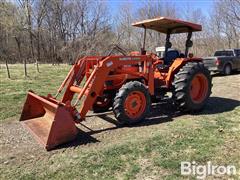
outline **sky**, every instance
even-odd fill
[[[207,15],[208,12],[212,10],[211,9],[213,5],[214,0],[161,0],[161,2],[170,2],[175,4],[177,8],[181,9],[184,7],[189,6],[194,8],[192,9],[201,9],[204,14]],[[119,7],[124,3],[131,3],[133,6],[138,7],[142,7],[141,4],[141,0],[106,0],[107,4],[111,7],[113,16],[114,15],[117,14]],[[155,0],[154,0],[152,1],[157,1]]]

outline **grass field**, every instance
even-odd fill
[[[26,95],[26,93],[29,89],[33,90],[37,93],[44,94],[52,93],[52,94],[56,93],[57,88],[60,86],[61,81],[63,81],[67,73],[71,66],[66,65],[54,66],[48,65],[44,65],[46,64],[40,66],[40,72],[42,73],[37,73],[36,68],[32,64],[28,66],[28,77],[24,77],[23,65],[11,65],[10,67],[11,79],[6,78],[7,76],[5,66],[1,65],[0,77],[1,79],[1,90],[0,88],[1,100],[2,102],[0,106],[1,113],[0,115],[0,119],[3,120],[7,118],[15,116],[21,112],[22,104]]]
[[[195,161],[199,164],[204,165],[209,161],[216,165],[235,165],[238,171],[240,171],[240,90],[239,86],[240,82],[240,75],[238,74],[225,77],[218,76],[214,76],[213,81],[213,92],[205,108],[201,113],[193,115],[175,113],[173,106],[167,101],[153,106],[150,117],[142,123],[134,127],[120,127],[113,123],[115,118],[111,112],[94,117],[91,112],[83,124],[89,128],[87,129],[80,125],[79,128],[87,133],[80,133],[75,142],[64,145],[55,150],[47,153],[18,122],[22,106],[28,89],[33,89],[36,93],[46,95],[50,92],[54,94],[69,70],[71,66],[65,65],[56,66],[46,65],[40,65],[41,73],[37,73],[33,65],[29,65],[29,77],[24,78],[22,65],[11,65],[10,68],[12,78],[7,80],[6,76],[5,67],[1,65],[0,73],[1,83],[0,91],[1,95],[0,109],[1,123],[0,146],[1,146],[0,173],[0,179],[187,179],[185,178],[195,179],[195,176],[182,176],[180,173],[180,161]],[[240,178],[239,174],[232,176],[222,176],[223,179],[231,178],[236,179]],[[214,179],[215,177],[209,175],[208,179]]]

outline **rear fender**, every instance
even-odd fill
[[[171,87],[174,77],[174,76],[186,63],[191,62],[202,62],[202,59],[200,58],[178,58],[175,60],[174,61],[169,68],[168,74],[165,80],[166,81],[166,85],[169,89]]]

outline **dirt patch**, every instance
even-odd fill
[[[1,156],[1,160],[0,158],[1,165],[20,164],[31,161],[42,160],[49,160],[53,155],[65,152],[70,153],[77,149],[81,152],[94,151],[127,141],[137,141],[140,139],[151,137],[155,131],[161,132],[166,130],[167,126],[173,121],[177,120],[181,117],[186,119],[195,116],[202,116],[209,115],[231,111],[235,108],[240,105],[240,93],[239,89],[240,79],[240,75],[222,76],[214,76],[213,78],[213,87],[211,96],[204,110],[199,115],[183,115],[176,112],[168,100],[154,106],[153,104],[152,113],[148,119],[135,127],[124,127],[118,126],[112,113],[110,112],[103,114],[94,115],[90,113],[89,114],[86,121],[79,125],[79,129],[83,131],[79,133],[79,135],[75,141],[64,145],[55,150],[50,152],[46,152],[21,125],[17,120],[18,118],[8,120],[1,124],[0,140]],[[144,169],[149,162],[141,161],[141,165]]]

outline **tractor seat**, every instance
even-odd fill
[[[165,59],[164,57],[164,64],[170,66],[175,59],[179,58],[179,56],[180,56],[178,51],[174,50],[170,51],[168,51],[166,57]]]

